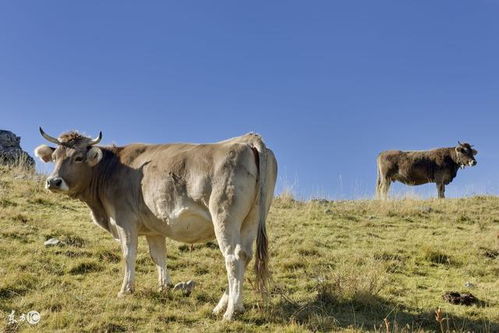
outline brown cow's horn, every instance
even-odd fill
[[[100,130],[98,137],[94,139],[89,142],[89,145],[94,145],[99,143],[102,139],[102,133]]]
[[[461,147],[463,144],[459,141],[458,142],[458,143]]]
[[[53,143],[59,145],[61,144],[58,139],[55,138],[45,133],[41,127],[39,127],[39,130],[42,136],[43,137],[48,141]]]

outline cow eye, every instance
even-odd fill
[[[82,162],[83,161],[83,157],[81,156],[76,156],[74,159],[75,162]]]

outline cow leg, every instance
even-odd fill
[[[242,307],[242,290],[246,259],[246,253],[242,250],[239,237],[239,232],[227,233],[226,231],[216,232],[219,243],[220,249],[225,259],[228,281],[228,294],[225,298],[225,292],[219,303],[220,305],[219,309],[227,306],[224,316],[224,320],[232,320],[235,314],[244,310]]]
[[[378,175],[376,183],[376,199],[380,200],[381,198],[382,200],[382,187],[383,181],[381,177],[381,176]]]
[[[438,198],[445,198],[445,184],[443,183],[437,183]]]
[[[241,231],[241,239],[242,249],[245,253],[244,262],[244,269],[246,269],[253,256],[253,245],[255,241],[257,234],[259,219],[259,206],[255,205],[246,218],[243,224]],[[244,311],[244,306],[242,302],[242,294],[240,300],[241,301],[237,305],[238,311]],[[270,206],[270,203],[267,204]]]
[[[223,320],[232,320],[237,312],[242,311],[242,292],[246,263],[249,256],[242,246],[241,239],[241,231],[244,221],[252,209],[257,195],[256,177],[252,176],[246,168],[234,169],[234,165],[238,163],[237,159],[241,156],[230,150],[224,165],[220,169],[220,174],[216,175],[217,181],[213,187],[209,201],[209,210],[212,220],[215,234],[220,250],[224,257],[227,271],[228,287],[214,311],[221,311],[226,306],[226,310],[223,316]]]
[[[245,255],[241,258],[242,264],[240,275],[242,280],[247,267],[252,258],[253,248],[258,226],[258,208],[256,205],[248,215],[244,221],[240,233],[242,253]],[[225,291],[216,307],[214,308],[213,313],[217,315],[227,308],[229,300],[229,288],[225,290]],[[234,307],[235,311],[240,312],[244,311],[242,288],[241,286],[239,297],[235,300]]]
[[[120,292],[118,293],[118,297],[122,297],[126,295],[134,292],[134,288],[135,270],[137,251],[138,235],[135,229],[127,229],[117,226],[117,229],[122,249],[123,256],[125,260],[124,274],[124,278]]]
[[[227,288],[226,288],[216,307],[213,310],[213,314],[215,315],[219,315],[222,311],[226,310],[228,302],[229,293],[229,289]]]
[[[387,178],[381,178],[377,186],[377,195],[378,199],[385,200],[388,198],[388,194],[391,184],[391,180]]]
[[[166,262],[166,244],[164,236],[150,236],[146,236],[149,248],[150,255],[157,268],[158,274],[159,290],[161,291],[169,289],[173,286],[170,276],[167,269]]]
[[[254,198],[255,193],[227,193],[226,190],[232,186],[224,186],[223,193],[218,193],[217,198],[210,200],[210,210],[213,220],[215,234],[221,251],[224,257],[227,271],[228,285],[227,291],[223,294],[217,306],[214,310],[214,314],[220,312],[226,307],[226,310],[223,316],[224,320],[232,320],[237,312],[243,311],[242,302],[242,292],[245,269],[248,256],[241,243],[241,231],[242,223],[250,210],[252,202],[245,200],[236,200],[235,198],[243,198],[247,196]],[[246,190],[241,186],[241,191]]]

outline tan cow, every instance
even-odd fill
[[[458,142],[458,146],[447,148],[441,148],[425,151],[401,151],[395,150],[389,151],[385,151],[379,154],[377,160],[377,184],[376,191],[378,199],[386,199],[391,183],[397,181],[409,185],[419,185],[429,183],[436,183],[439,198],[445,198],[445,185],[447,185],[456,177],[458,169],[468,166],[475,166],[477,162],[474,156],[478,153],[470,144]]]
[[[36,148],[35,154],[45,162],[53,161],[56,166],[46,182],[46,188],[54,192],[61,192],[85,202],[91,210],[94,222],[109,232],[121,243],[125,264],[124,278],[119,297],[133,292],[138,236],[145,236],[149,245],[150,254],[157,267],[160,288],[169,288],[172,283],[166,267],[165,237],[187,243],[205,242],[216,238],[225,261],[228,276],[228,286],[213,312],[218,314],[225,310],[224,319],[231,320],[237,312],[243,311],[242,292],[245,269],[253,255],[253,244],[256,237],[256,252],[255,267],[258,285],[261,291],[266,285],[268,261],[266,226],[266,217],[272,202],[277,173],[277,163],[272,151],[266,147],[259,135],[249,134],[212,144],[163,144],[159,145],[133,144],[120,147],[110,147],[96,146],[102,138],[102,132],[95,140],[74,132],[64,133],[58,139],[48,135],[40,128],[43,137],[58,147],[42,145]]]

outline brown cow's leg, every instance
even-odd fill
[[[209,205],[210,212],[212,216],[215,234],[221,251],[224,257],[227,273],[228,283],[228,287],[215,308],[213,313],[218,313],[227,308],[223,316],[224,320],[233,320],[236,313],[240,312],[244,309],[242,305],[242,292],[246,265],[250,254],[245,249],[241,232],[243,227],[243,223],[251,210],[256,195],[254,185],[254,179],[239,179],[228,179],[226,183],[214,189]],[[248,186],[248,180],[252,183],[253,187]]]
[[[381,192],[382,186],[382,178],[380,174],[379,176],[379,169],[378,171],[378,175],[376,181],[376,199],[383,199],[381,198],[382,194]]]
[[[149,247],[150,255],[153,261],[156,265],[158,273],[158,277],[159,287],[160,291],[166,290],[173,286],[170,276],[167,269],[166,262],[166,251],[165,236],[146,236],[148,243]]]
[[[217,305],[213,310],[213,314],[218,315],[222,313],[227,308],[229,293],[229,289],[227,288],[224,292]]]
[[[390,180],[386,178],[381,178],[377,186],[377,198],[382,200],[386,200],[388,198],[388,194],[391,183],[391,181]]]
[[[137,247],[138,239],[138,235],[134,227],[126,228],[127,229],[117,226],[117,230],[119,235],[123,256],[125,260],[125,265],[124,269],[125,273],[121,289],[119,293],[118,292],[118,297],[122,297],[126,295],[134,292],[135,267],[136,263]]]
[[[241,247],[239,231],[231,232],[223,231],[221,227],[216,233],[217,238],[221,252],[224,255],[227,273],[228,283],[228,293],[226,292],[222,297],[214,312],[218,312],[226,306],[226,310],[224,316],[224,320],[232,320],[235,314],[242,310],[242,296],[243,278],[246,265],[246,254]]]
[[[241,230],[241,240],[242,250],[245,255],[243,258],[244,269],[246,270],[248,265],[251,260],[253,256],[253,245],[255,241],[257,234],[259,222],[259,211],[260,207],[258,205],[254,205],[250,212],[244,221]],[[244,307],[242,301],[242,293],[240,302],[235,305],[236,311],[240,312],[244,312]],[[266,207],[270,206],[270,202],[268,202]]]
[[[389,189],[390,188],[391,180],[386,172],[383,167],[383,158],[380,154],[377,159],[377,168],[376,191],[376,198],[380,200],[386,200]]]
[[[437,183],[438,198],[445,198],[445,184],[443,183]]]
[[[252,248],[254,243],[257,231],[258,225],[258,206],[255,205],[250,212],[244,221],[241,230],[241,242],[242,248],[245,253],[245,258],[244,269],[246,269],[248,265],[252,258],[253,252]],[[213,313],[216,315],[220,314],[222,311],[226,310],[228,304],[229,298],[229,289],[227,288],[219,301],[218,305],[213,309]],[[234,304],[235,312],[244,312],[244,306],[242,300],[242,289],[238,304]]]

